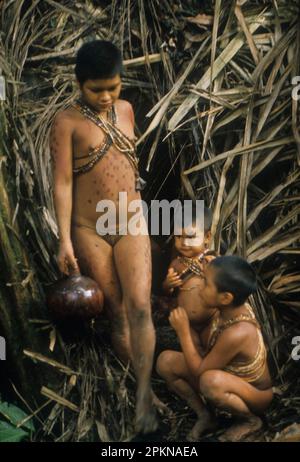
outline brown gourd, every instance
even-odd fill
[[[53,283],[47,291],[46,302],[51,315],[56,320],[77,319],[88,320],[96,317],[103,311],[104,298],[103,293],[94,279],[81,275],[78,271],[69,276],[67,276]]]

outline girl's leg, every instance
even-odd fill
[[[185,361],[183,353],[170,350],[166,350],[159,355],[156,366],[157,373],[166,380],[169,389],[186,401],[190,408],[194,410],[198,417],[195,425],[187,438],[190,441],[196,441],[204,431],[215,428],[215,421],[211,414],[204,405],[198,389],[199,385],[197,380],[190,372]]]
[[[75,255],[78,259],[79,267],[84,274],[94,279],[99,285],[104,294],[105,302],[105,309],[111,324],[111,337],[114,350],[119,358],[126,364],[127,364],[131,357],[130,333],[128,320],[125,306],[122,300],[122,293],[120,284],[113,257],[113,249],[91,228],[77,225],[72,227],[72,242],[74,247]]]
[[[130,333],[131,358],[137,381],[136,406],[136,431],[143,433],[149,433],[155,431],[158,425],[155,408],[153,404],[153,392],[151,388],[151,376],[153,364],[155,341],[155,333],[152,320],[151,305],[151,253],[149,235],[138,235],[134,236],[129,234],[123,236],[114,247],[114,260],[120,282],[127,314]]]
[[[202,374],[200,378],[200,390],[204,397],[217,408],[228,411],[237,417],[237,423],[230,428],[223,436],[222,439],[228,441],[238,441],[260,429],[262,425],[262,421],[258,415],[263,413],[272,401],[273,393],[271,388],[266,390],[260,390],[256,388],[242,379],[229,373],[219,370],[210,370]]]

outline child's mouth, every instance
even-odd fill
[[[182,252],[191,253],[189,252],[193,251],[193,248],[189,247],[184,247],[180,250],[182,250]]]
[[[110,102],[108,103],[101,103],[97,106],[100,108],[106,108],[111,106],[113,104]]]

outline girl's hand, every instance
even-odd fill
[[[204,261],[207,265],[208,264],[216,258],[216,256],[212,255],[206,255],[208,256],[204,256]]]
[[[169,317],[169,321],[171,325],[177,333],[179,335],[177,336],[184,335],[190,330],[190,326],[188,317],[186,311],[181,307],[177,307],[176,309],[172,310],[172,311]]]
[[[59,247],[59,251],[57,256],[57,260],[60,271],[64,274],[69,275],[75,272],[80,272],[79,266],[78,265],[77,260],[75,257],[73,248],[71,240],[66,242],[61,242]]]
[[[165,287],[170,290],[171,289],[175,289],[173,288],[180,287],[183,283],[183,282],[178,274],[173,268],[169,268],[165,281]]]

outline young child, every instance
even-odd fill
[[[85,43],[77,53],[75,70],[80,96],[74,103],[56,115],[51,129],[50,144],[53,163],[54,199],[60,240],[58,256],[58,263],[61,271],[68,274],[69,270],[81,270],[97,281],[105,296],[105,306],[111,322],[112,344],[119,357],[125,362],[132,361],[137,381],[136,430],[146,434],[156,429],[157,422],[153,404],[153,395],[150,385],[155,339],[155,335],[151,315],[150,293],[151,285],[151,257],[149,236],[144,234],[134,235],[117,232],[125,225],[118,215],[114,233],[99,234],[96,224],[100,216],[97,207],[100,201],[109,200],[118,212],[119,192],[126,193],[128,204],[134,200],[140,200],[141,181],[139,176],[135,149],[134,114],[130,103],[119,98],[121,89],[122,56],[119,49],[112,42],[98,40]],[[127,220],[131,217],[128,211]]]
[[[212,219],[211,211],[206,207],[204,207],[203,214],[203,221],[196,221],[196,209],[193,205],[191,220],[186,220],[184,229],[175,228],[175,248],[179,255],[170,264],[167,275],[163,283],[163,289],[166,295],[173,296],[173,305],[183,307],[188,314],[189,319],[194,329],[202,329],[216,312],[215,308],[208,309],[203,307],[201,295],[203,288],[203,268],[213,257],[215,253],[209,250],[211,235],[210,231]],[[195,343],[199,337],[195,334]]]
[[[266,359],[266,351],[260,328],[252,309],[246,302],[248,296],[256,290],[256,276],[250,265],[238,256],[225,256],[213,259],[204,270],[204,287],[201,293],[202,303],[208,310],[215,306],[219,309],[208,327],[201,332],[199,339],[206,354],[200,355],[193,342],[188,313],[184,308],[180,307],[172,311],[169,319],[179,338],[182,352],[170,351],[163,351],[157,361],[157,373],[165,379],[169,388],[185,400],[198,416],[197,422],[188,437],[189,440],[197,440],[203,432],[215,427],[214,418],[203,402],[203,398],[215,408],[227,411],[237,417],[237,421],[222,437],[222,441],[237,441],[261,428],[262,422],[259,415],[263,413],[272,401],[273,395],[271,381]]]

